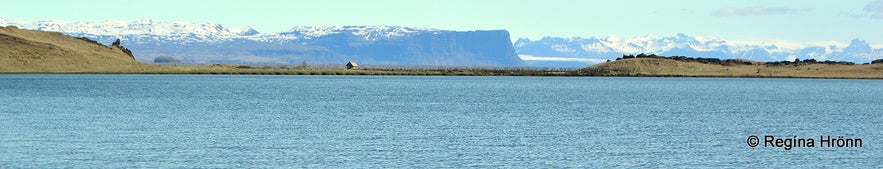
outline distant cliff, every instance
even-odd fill
[[[121,39],[123,44],[132,51],[136,60],[150,63],[158,56],[170,56],[188,63],[300,64],[304,62],[311,64],[341,64],[351,60],[363,64],[442,65],[469,66],[521,66],[525,64],[516,54],[507,31],[503,30],[481,31],[453,31],[390,26],[302,26],[278,33],[262,34],[252,28],[227,28],[217,24],[208,24],[146,20],[135,21],[122,24],[114,22],[57,22],[53,21],[39,22],[0,20],[1,24],[16,25],[28,29],[55,31],[73,36],[94,39],[104,44],[109,44],[117,39]]]
[[[312,39],[306,39],[283,41],[281,45],[269,44],[265,47],[255,46],[242,50],[251,51],[247,55],[265,58],[284,58],[286,63],[300,63],[304,61],[312,63],[346,63],[349,59],[364,64],[394,64],[417,65],[437,65],[520,66],[524,63],[517,57],[509,39],[508,31],[473,31],[465,32],[443,31],[435,31],[433,32],[420,32],[404,36],[379,39],[367,39],[349,32],[344,32],[336,34],[325,35]]]
[[[333,45],[332,51],[340,52],[343,56],[351,56],[356,60],[363,60],[375,63],[392,64],[437,65],[443,65],[518,66],[523,65],[522,61],[518,58],[510,41],[508,31],[498,31],[441,32],[429,33],[422,33],[407,38],[378,41],[364,45]],[[347,43],[364,42],[360,40],[352,40]]]

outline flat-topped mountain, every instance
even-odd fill
[[[137,61],[151,62],[158,56],[168,56],[186,63],[191,63],[300,64],[304,62],[312,64],[337,64],[355,60],[361,64],[441,65],[464,66],[521,66],[525,63],[516,55],[507,30],[471,31],[455,31],[389,26],[300,26],[279,33],[263,34],[249,27],[229,28],[216,24],[143,20],[128,22],[109,21],[105,22],[84,22],[44,21],[38,22],[9,20],[0,18],[0,25],[13,25],[28,29],[61,32],[68,35],[93,39],[106,45],[120,38],[126,47],[131,48]]]

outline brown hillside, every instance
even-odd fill
[[[74,38],[60,33],[19,29],[13,26],[8,27],[0,27],[0,72],[5,73],[66,73],[89,72],[128,72],[153,66],[137,62],[129,55],[124,52],[120,46],[105,46],[86,39]]]
[[[773,66],[761,64],[763,62],[753,62],[753,64],[724,65],[656,58],[637,58],[633,59],[624,59],[595,65],[574,71],[575,75],[606,76],[642,76],[685,77],[791,77],[814,78],[874,78],[878,79],[883,78],[883,64],[857,65],[827,64],[816,63],[810,64],[786,65]]]

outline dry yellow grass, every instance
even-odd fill
[[[646,58],[636,58],[634,59],[626,59],[604,63],[577,70],[573,73],[577,75],[604,76],[667,76],[690,77],[788,77],[811,78],[870,78],[879,79],[883,78],[883,64],[859,65],[817,64],[784,65],[780,66],[768,66],[763,64],[726,66],[717,64],[708,64],[696,62],[691,62],[679,61],[668,59]]]
[[[0,27],[0,72],[7,73],[66,73],[91,72],[136,71],[142,69],[151,69],[155,66],[137,62],[117,47],[106,46],[54,32],[49,32],[19,29],[15,27]]]

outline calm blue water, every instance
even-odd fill
[[[277,167],[344,167],[373,168],[430,167],[639,167],[721,167],[754,168],[883,167],[883,80],[679,78],[495,77],[297,76],[113,75],[0,75],[0,168],[110,167],[208,168]],[[745,142],[750,135],[764,136],[814,138],[825,135],[861,138],[864,146],[842,148],[820,147],[819,140],[810,148],[751,147]]]

